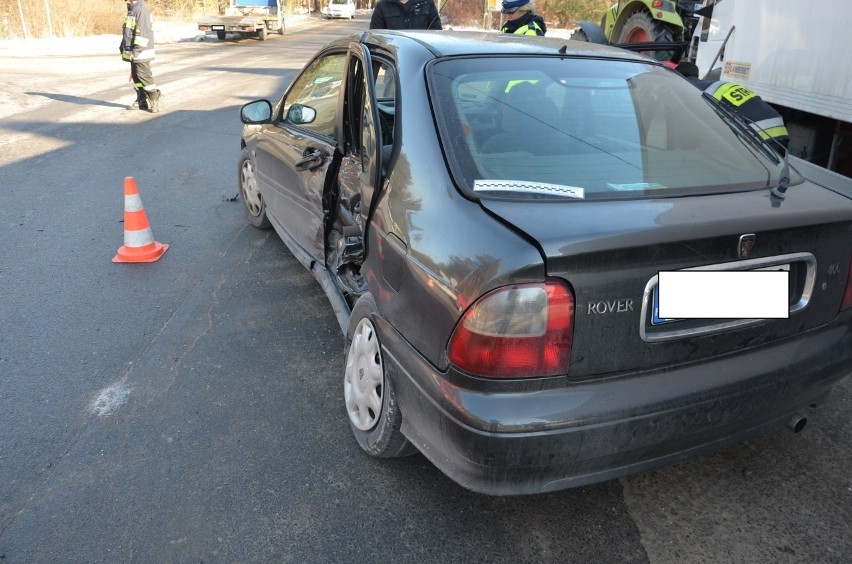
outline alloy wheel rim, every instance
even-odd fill
[[[361,320],[355,330],[347,356],[344,384],[344,391],[347,414],[353,426],[362,431],[370,431],[377,423],[382,410],[383,394],[383,368],[378,339],[372,323],[366,318]]]

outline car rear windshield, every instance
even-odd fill
[[[726,192],[764,188],[777,183],[783,168],[782,158],[761,143],[754,133],[702,95],[697,88],[672,71],[651,63],[584,58],[511,56],[439,60],[428,69],[429,85],[444,151],[457,184],[476,197],[603,199],[649,197]]]

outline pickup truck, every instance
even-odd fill
[[[279,5],[279,0],[231,0],[223,15],[209,16],[199,21],[198,29],[208,34],[216,34],[219,40],[224,40],[228,33],[244,36],[254,36],[262,41],[266,39],[268,33],[275,32],[283,36],[285,27],[284,17]]]

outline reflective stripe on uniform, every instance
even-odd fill
[[[530,35],[538,35],[538,31],[536,31],[541,29],[540,28],[537,23],[533,21],[525,26],[517,29],[513,34]]]
[[[729,83],[724,83],[713,92],[713,96],[718,100],[724,99],[734,106],[739,106],[756,97],[757,94],[741,85],[727,82]]]
[[[761,120],[757,121],[754,121],[752,125],[757,129],[766,130],[779,127],[784,127],[784,120],[780,117],[775,117]]]
[[[541,29],[537,22],[533,21],[515,30],[512,34],[529,35],[538,35],[538,33]],[[509,33],[507,25],[500,30],[504,33]],[[542,33],[543,36],[543,30]]]
[[[504,92],[506,93],[510,92],[511,89],[518,84],[523,83],[538,84],[538,79],[533,80],[521,79],[516,80],[510,80],[505,88]]]
[[[757,131],[762,139],[765,140],[772,138],[788,137],[789,135],[788,130],[784,125],[780,126],[758,130]]]

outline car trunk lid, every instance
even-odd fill
[[[554,202],[537,200],[520,202],[481,200],[482,206],[536,242],[545,256],[548,276],[564,278],[574,287],[576,305],[570,378],[587,378],[695,361],[782,339],[831,321],[838,315],[852,251],[852,200],[807,182],[790,188],[784,201],[771,198],[766,190],[664,199]],[[655,279],[659,271],[703,268],[724,270],[776,268],[789,269],[791,315],[786,319],[758,320],[654,320]],[[743,255],[741,237],[754,235],[753,246]]]

